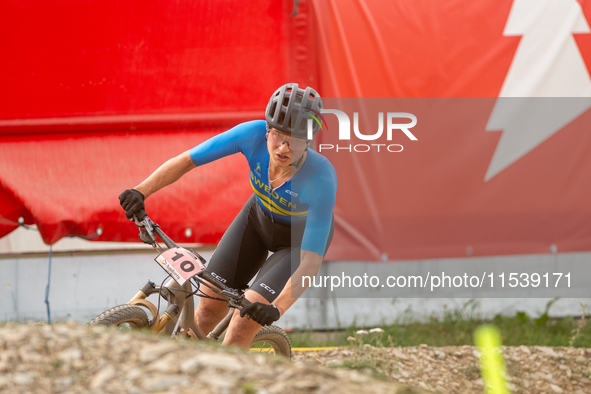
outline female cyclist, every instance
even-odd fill
[[[272,324],[305,292],[302,276],[315,277],[332,238],[334,227],[333,211],[337,185],[336,172],[328,160],[309,148],[308,127],[317,133],[321,127],[314,117],[322,110],[322,101],[317,92],[309,87],[302,89],[292,82],[279,88],[271,97],[266,109],[266,121],[251,121],[240,124],[169,160],[135,188],[124,191],[119,198],[128,218],[144,207],[144,200],[160,189],[176,181],[191,169],[232,154],[240,152],[247,158],[250,169],[250,182],[254,192],[225,233],[206,268],[210,273],[230,287],[246,289],[254,276],[259,273],[245,295],[253,304],[234,313],[223,343],[248,347],[261,326]],[[196,310],[196,322],[203,332],[209,333],[227,313],[228,307],[224,301],[201,298]],[[205,289],[206,294],[214,296],[213,292]]]

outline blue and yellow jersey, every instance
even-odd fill
[[[190,155],[195,165],[199,166],[229,155],[240,152],[247,158],[250,169],[250,183],[263,210],[276,222],[288,225],[305,222],[305,229],[301,248],[323,255],[331,226],[337,186],[336,170],[325,157],[310,149],[302,166],[292,178],[275,189],[271,189],[268,175],[269,157],[266,141],[266,122],[261,120],[243,123],[206,141],[190,150]]]

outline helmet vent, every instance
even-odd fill
[[[271,107],[270,112],[272,115],[272,117],[275,113],[277,105],[278,104],[274,102]]]
[[[317,113],[321,111],[323,107],[321,98],[315,90],[309,87],[301,90],[296,83],[289,83],[279,88],[271,97],[267,106],[265,117],[269,126],[282,132],[302,138],[307,138],[307,128],[309,116],[305,113],[308,111]],[[320,130],[320,126],[316,123],[312,124],[314,134]]]

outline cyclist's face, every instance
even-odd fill
[[[294,137],[290,136],[275,129],[271,128],[267,135],[267,144],[268,150],[273,162],[281,166],[291,164],[292,161],[298,160],[305,151],[308,145],[308,143],[306,139]]]

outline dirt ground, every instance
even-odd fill
[[[351,366],[392,381],[403,383],[441,393],[483,394],[484,388],[478,365],[478,353],[474,346],[446,347],[430,347],[423,345],[417,347],[379,348],[365,345],[360,348],[326,350],[317,352],[295,353],[293,359],[315,363],[325,366]],[[591,393],[591,349],[556,347],[503,347],[508,377],[508,385],[511,392],[534,394],[568,393],[585,394]]]
[[[21,393],[139,393],[154,392],[162,393],[237,394],[342,393],[346,394],[371,393],[423,394],[428,392],[389,381],[383,381],[366,374],[354,371],[321,367],[314,362],[290,361],[282,357],[220,347],[216,344],[205,344],[190,340],[179,340],[138,332],[121,332],[113,328],[66,323],[53,325],[11,324],[0,326],[0,392],[4,394]]]
[[[171,393],[261,394],[318,393],[398,393],[413,394],[433,392],[484,393],[473,347],[432,348],[425,346],[402,348],[376,348],[369,346],[311,352],[295,352],[291,361],[277,357],[188,341],[176,340],[150,334],[120,331],[105,327],[65,323],[51,325],[37,324],[6,324],[0,326],[0,393],[139,393],[152,392]],[[591,393],[591,349],[519,347],[505,349],[511,390],[516,393]]]

